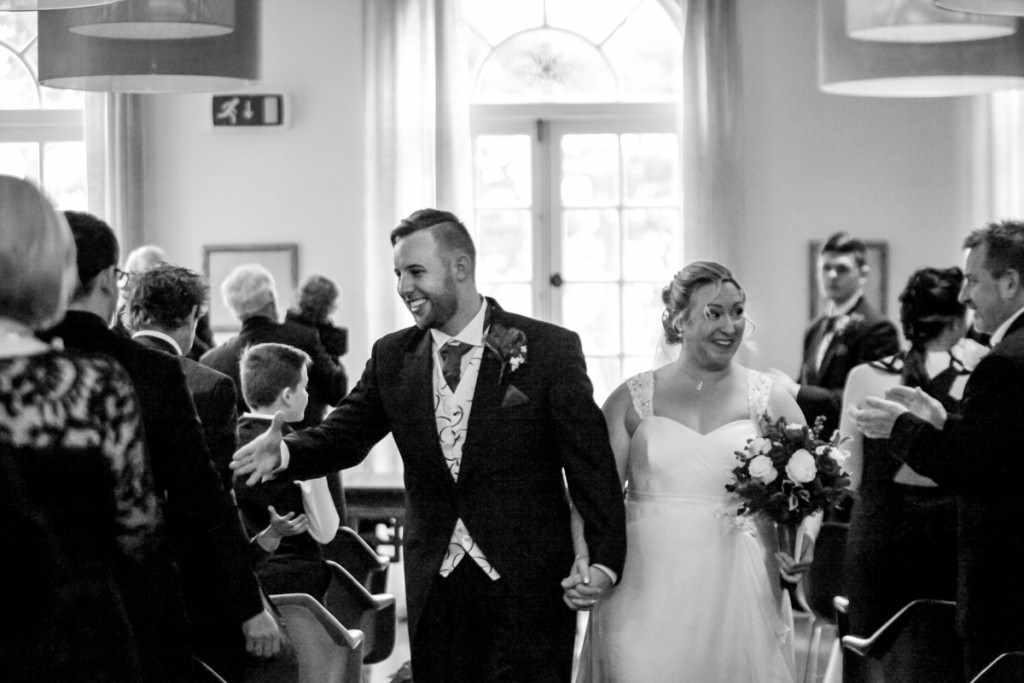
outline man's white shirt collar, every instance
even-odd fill
[[[460,332],[453,336],[435,328],[430,329],[435,348],[441,348],[444,344],[453,339],[472,346],[479,346],[483,343],[484,325],[488,304],[486,299],[481,299],[481,304],[478,312],[470,322]]]
[[[863,290],[858,290],[855,294],[846,301],[841,304],[837,305],[830,300],[826,308],[826,316],[831,317],[847,315],[857,304],[863,296]]]
[[[151,337],[161,340],[170,345],[178,356],[182,356],[184,355],[178,342],[170,336],[162,332],[155,330],[141,330],[132,334],[132,338],[135,339],[139,337]]]
[[[1004,338],[1013,322],[1024,313],[1024,307],[1021,307],[998,327],[992,334],[990,340],[990,347],[995,347]]]

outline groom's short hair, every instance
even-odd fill
[[[821,250],[821,254],[830,253],[846,254],[852,255],[858,268],[862,267],[867,263],[866,250],[866,244],[861,240],[856,238],[845,232],[838,232],[831,235],[826,241]]]
[[[413,233],[424,230],[430,230],[436,239],[446,251],[462,251],[470,257],[471,263],[475,268],[476,252],[473,241],[465,225],[451,212],[430,208],[426,208],[414,212],[400,222],[398,226],[391,231],[390,240],[392,247],[400,240]]]

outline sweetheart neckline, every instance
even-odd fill
[[[738,418],[722,424],[715,428],[703,433],[673,418],[665,416],[652,414],[644,418],[645,420],[655,418],[665,420],[702,437],[707,437],[723,429],[732,425],[746,422],[753,424],[751,418]]]

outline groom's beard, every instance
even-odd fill
[[[425,304],[421,305],[420,312],[416,313],[410,311],[413,315],[415,325],[421,329],[439,328],[446,324],[456,313],[458,306],[454,277],[449,274],[445,279],[443,291],[432,293],[419,290],[412,295],[404,299],[407,305],[410,300],[421,298],[425,300]]]

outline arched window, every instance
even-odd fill
[[[81,92],[43,87],[37,81],[37,39],[36,16],[35,12],[0,12],[0,173],[31,179],[40,184],[59,209],[87,209],[86,164],[83,117],[85,97]]]
[[[682,263],[681,186],[676,111],[682,84],[682,45],[675,19],[658,0],[462,0],[459,23],[473,80],[472,117],[475,216],[472,224],[479,241],[477,279],[483,292],[494,296],[504,307],[565,325],[581,334],[596,398],[600,401],[626,376],[651,366],[659,328],[660,290]]]

